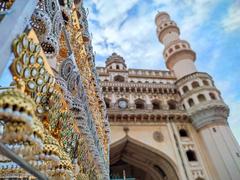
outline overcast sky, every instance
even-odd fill
[[[197,55],[196,65],[199,71],[206,72],[213,76],[216,87],[220,90],[225,101],[229,106],[231,111],[229,119],[229,123],[239,143],[240,141],[240,42],[240,1],[236,0],[85,0],[85,5],[88,9],[89,28],[93,38],[93,47],[96,52],[96,64],[99,66],[104,66],[105,59],[114,52],[124,57],[128,66],[132,68],[161,69],[166,69],[162,56],[163,46],[158,42],[154,20],[155,16],[158,11],[165,11],[169,13],[171,17],[178,25],[181,31],[181,38],[188,41]]]

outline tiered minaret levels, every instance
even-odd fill
[[[227,119],[229,112],[228,106],[222,100],[219,90],[217,90],[211,77],[208,73],[197,72],[194,62],[196,58],[195,52],[191,48],[189,42],[179,39],[180,31],[175,22],[171,20],[169,15],[165,12],[159,12],[156,17],[155,21],[157,28],[157,33],[159,41],[165,46],[163,53],[164,58],[168,69],[174,71],[177,78],[176,85],[181,96],[181,103],[188,113],[192,120],[193,125],[199,134],[206,148],[207,152],[204,156],[207,156],[205,158],[210,160],[210,168],[217,172],[209,176],[213,179],[232,180],[236,180],[240,179],[240,149],[238,144],[232,134],[227,122]]]
[[[159,41],[164,44],[165,48],[163,52],[163,55],[166,62],[167,68],[174,71],[178,79],[186,75],[197,71],[195,66],[194,63],[196,57],[195,53],[191,48],[188,42],[180,39],[179,37],[180,33],[180,31],[175,22],[171,20],[168,14],[164,12],[162,12],[157,15],[155,22],[157,26],[157,32]]]

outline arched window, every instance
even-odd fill
[[[103,81],[107,82],[110,80],[106,79]]]
[[[106,108],[110,108],[110,104],[111,100],[107,98],[104,98],[105,104],[106,104]]]
[[[176,110],[177,108],[177,102],[173,100],[169,100],[171,101],[168,101],[168,104],[169,110]]]
[[[114,81],[120,82],[124,82],[124,77],[119,75],[118,75],[114,77]]]
[[[209,95],[212,100],[216,100],[216,97],[214,93],[209,93]]]
[[[116,69],[120,69],[119,65],[116,65]]]
[[[200,86],[198,82],[197,81],[193,81],[195,82],[192,82],[192,88],[196,88]]]
[[[185,153],[187,154],[188,161],[197,161],[197,158],[195,152],[193,150],[189,150]]]
[[[206,101],[206,97],[202,94],[199,94],[197,97],[199,101],[199,102],[203,102]]]
[[[189,90],[190,89],[186,86],[185,85],[182,89],[184,93],[188,92]]]
[[[206,86],[209,86],[209,82],[207,80],[203,80],[203,84]]]
[[[192,107],[194,104],[194,102],[192,98],[191,97],[188,101],[189,106]]]
[[[160,106],[161,103],[157,100],[153,100],[152,102],[152,106],[153,110],[157,110],[161,109],[161,104]]]
[[[173,51],[173,49],[171,48],[167,51],[170,53],[174,52]]]
[[[180,47],[181,46],[177,45],[176,44],[175,49],[179,49]]]
[[[188,134],[186,130],[184,129],[180,129],[179,131],[180,137],[188,137]]]
[[[137,99],[136,101],[135,99],[135,103],[136,109],[144,109],[145,107],[145,101],[141,99]]]

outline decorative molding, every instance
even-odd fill
[[[145,110],[139,110],[133,109],[135,110],[108,110],[108,116],[110,123],[117,123],[115,122],[122,123],[134,123],[132,122],[139,123],[154,123],[167,122],[169,118],[170,119],[173,121],[178,122],[189,122],[190,120],[188,116],[184,111],[178,110]]]
[[[192,120],[193,125],[199,130],[199,129],[204,127],[210,124],[227,124],[227,120],[229,113],[229,109],[227,105],[221,101],[220,100],[217,100],[209,102],[207,101],[200,104],[189,109],[188,113]]]

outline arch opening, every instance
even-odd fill
[[[202,94],[199,94],[197,97],[199,102],[203,102],[206,101],[206,97]]]
[[[123,139],[118,141],[111,145],[110,152],[110,176],[113,180],[115,178],[123,179],[124,173],[126,178],[132,178],[136,180],[164,180],[166,179],[177,180],[179,179],[176,172],[176,167],[167,156],[157,153],[149,147],[128,137],[126,137]]]
[[[191,97],[188,101],[189,106],[192,107],[194,104],[194,102],[192,98]]]
[[[188,86],[184,86],[182,89],[184,93],[187,93],[189,90]]]
[[[152,106],[153,110],[160,110],[161,108],[161,102],[157,100],[153,100],[152,102]]]
[[[188,134],[186,130],[184,129],[180,129],[179,131],[180,137],[188,137]]]
[[[199,84],[197,81],[193,81],[195,82],[192,82],[192,87],[193,89],[201,86]]]
[[[193,150],[189,150],[186,152],[188,160],[191,161],[197,161],[197,157],[194,151]]]
[[[169,100],[168,102],[168,106],[169,110],[176,110],[177,108],[177,102],[173,100]]]
[[[145,109],[145,101],[141,99],[137,99],[136,101],[135,99],[135,103],[136,109]]]

